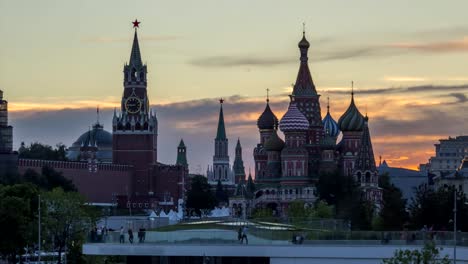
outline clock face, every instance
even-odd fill
[[[142,104],[140,99],[132,96],[133,97],[129,97],[125,102],[125,107],[127,112],[131,114],[135,114],[139,112],[141,109]]]

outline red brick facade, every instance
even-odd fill
[[[111,164],[97,164],[97,172],[91,172],[88,163],[80,162],[51,161],[43,160],[35,160],[19,159],[18,164],[19,173],[23,174],[28,168],[40,173],[43,166],[48,166],[63,174],[64,177],[72,181],[82,195],[84,195],[89,202],[100,203],[115,203],[117,195],[125,195],[132,190],[132,178],[134,172],[131,166]]]

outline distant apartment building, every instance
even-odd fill
[[[435,176],[444,177],[453,174],[459,167],[466,154],[468,154],[468,136],[459,136],[455,137],[450,137],[447,139],[440,139],[439,143],[435,144],[435,156],[431,157],[428,163],[420,165],[420,170],[424,170],[435,175]]]

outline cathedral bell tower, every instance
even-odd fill
[[[135,194],[146,194],[150,191],[149,172],[150,166],[157,163],[157,136],[158,124],[156,116],[150,108],[147,92],[147,66],[142,62],[137,33],[140,22],[136,20],[132,24],[135,30],[132,48],[129,62],[123,68],[124,78],[123,84],[124,88],[121,101],[120,111],[114,110],[113,123],[113,163],[131,165],[135,167],[135,174],[132,189]]]

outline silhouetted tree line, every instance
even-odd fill
[[[27,147],[23,141],[18,151],[19,158],[24,159],[33,159],[50,160],[67,161],[66,153],[66,149],[67,150],[65,145],[60,143],[55,146],[55,148],[49,145],[43,144],[36,142],[32,143]]]

